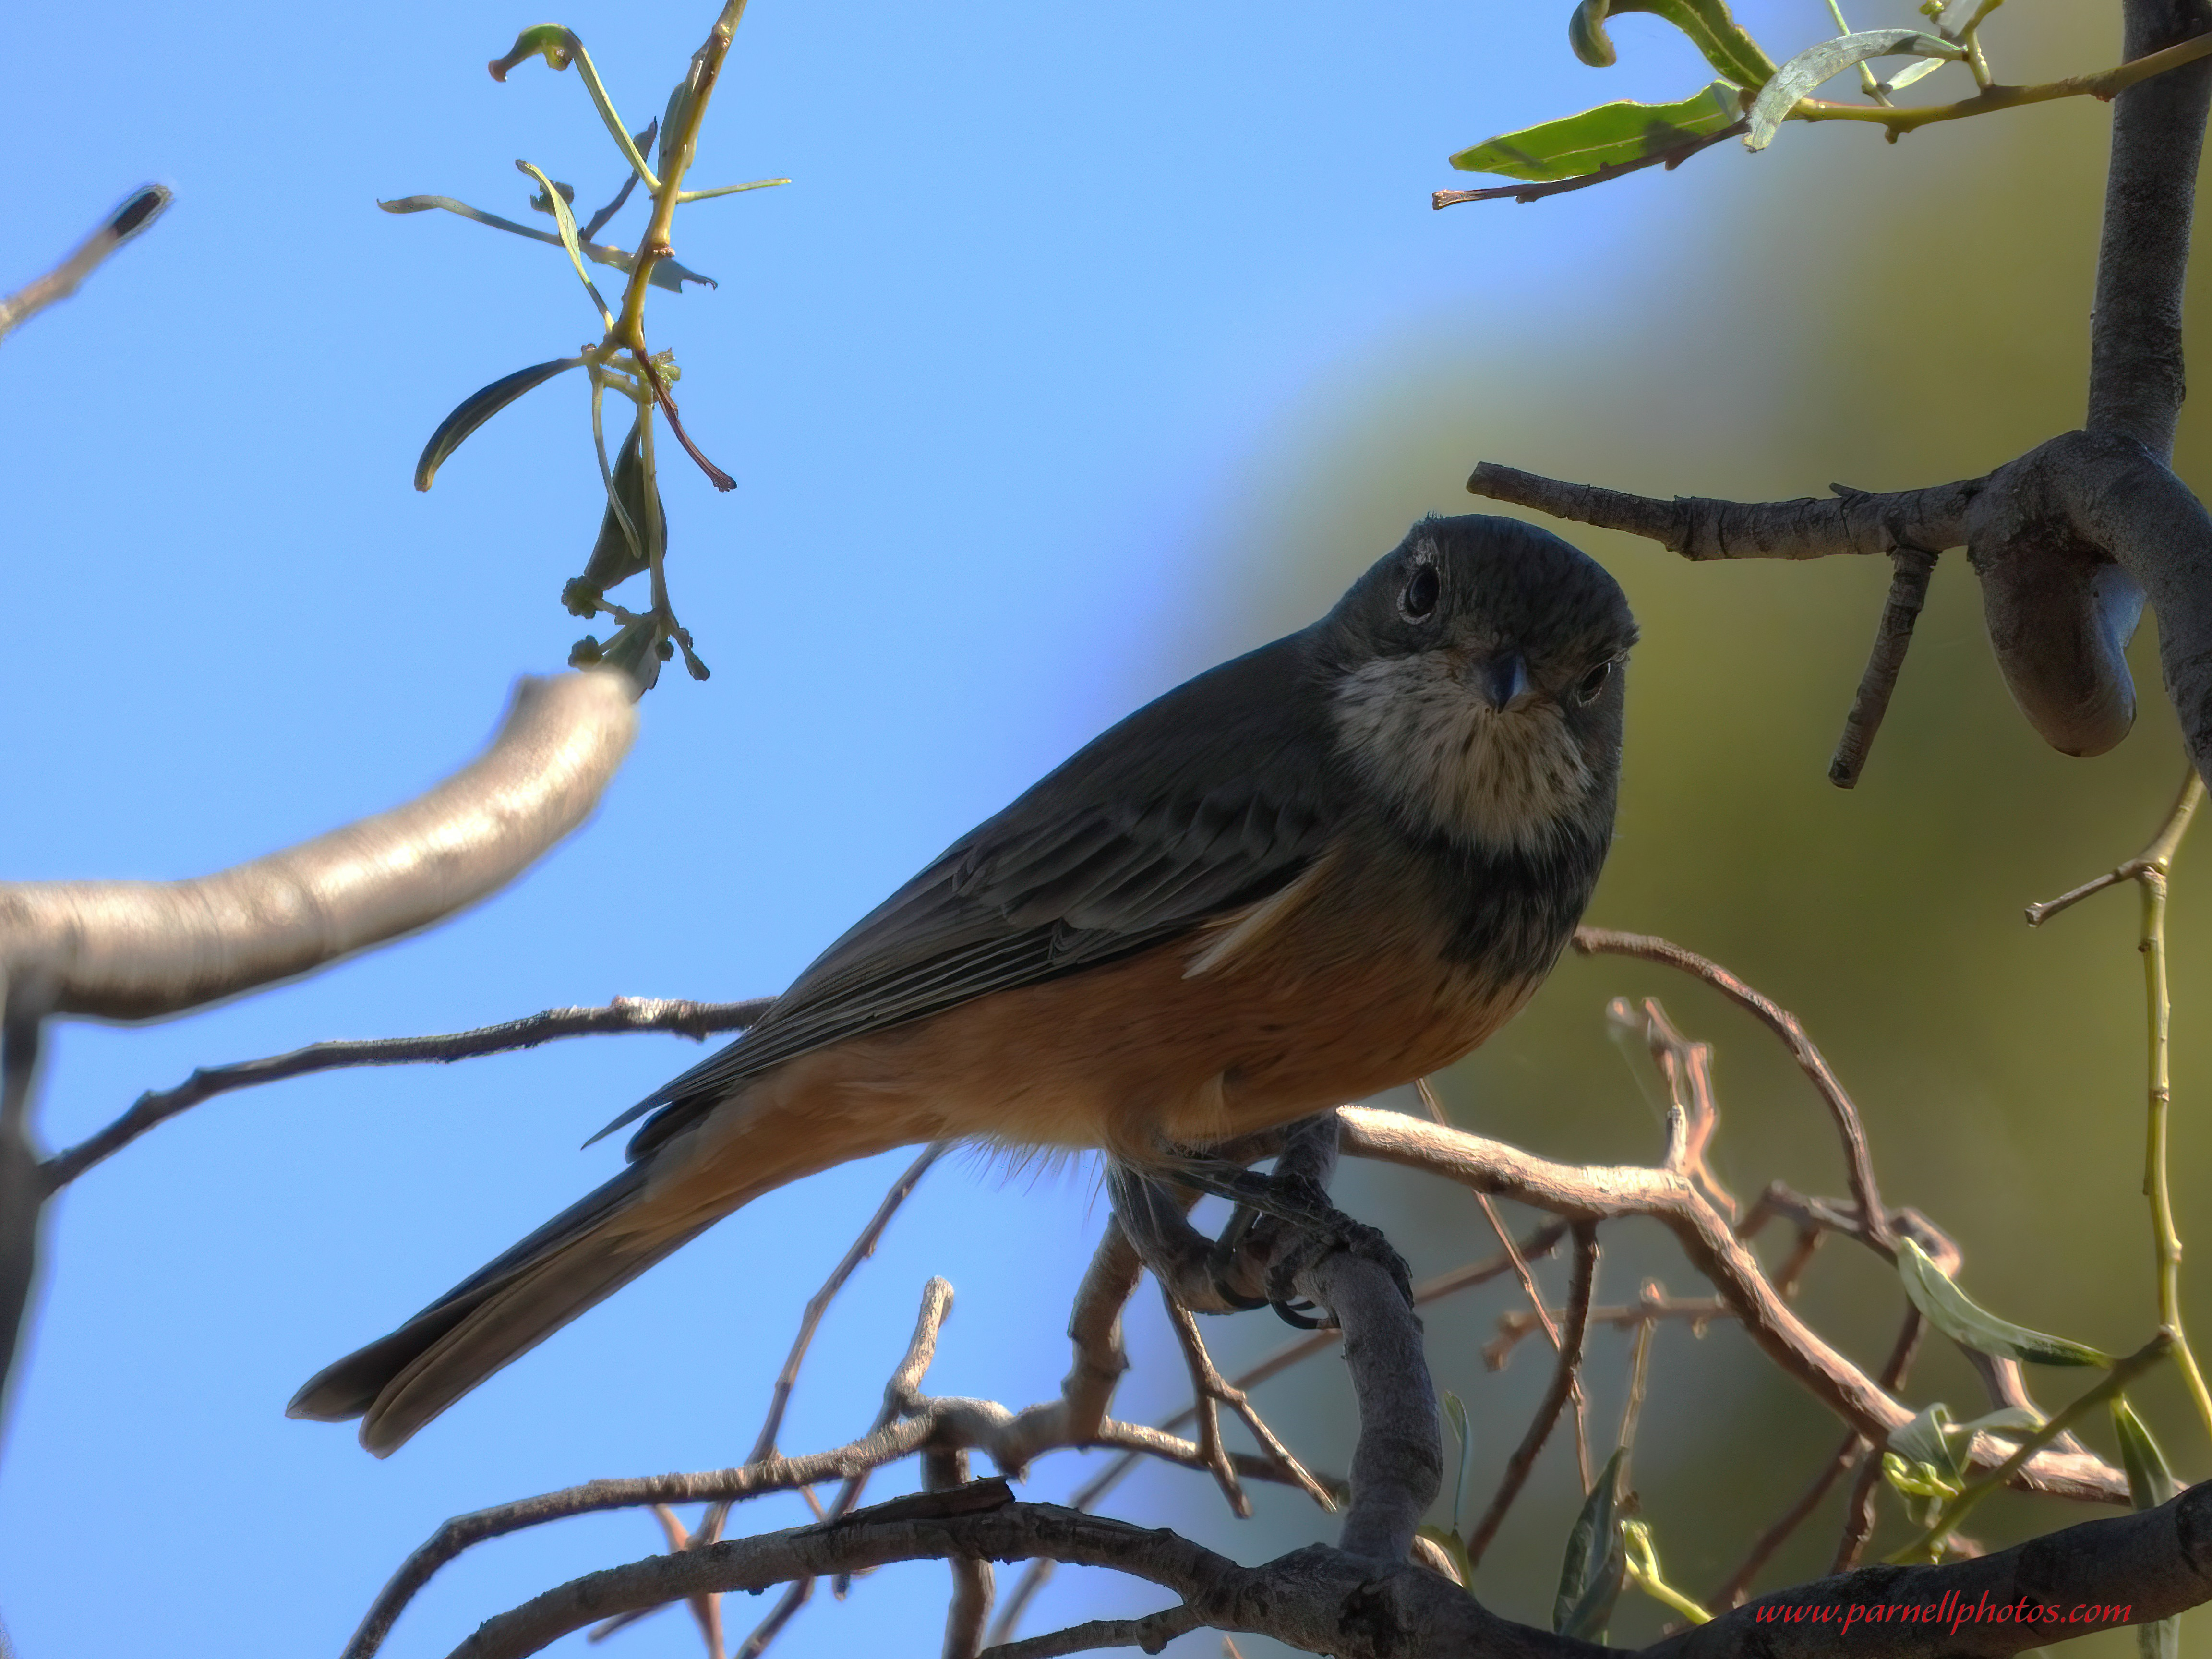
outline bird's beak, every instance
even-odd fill
[[[1503,710],[1528,691],[1530,684],[1524,659],[1516,653],[1507,652],[1473,666],[1470,677],[1477,689],[1494,709]]]

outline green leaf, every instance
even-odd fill
[[[1464,1537],[1467,1528],[1466,1504],[1474,1454],[1474,1443],[1464,1404],[1455,1393],[1446,1390],[1443,1395],[1443,1413],[1459,1448],[1459,1461],[1451,1513],[1455,1532]]]
[[[2137,1511],[2158,1507],[2173,1497],[2180,1488],[2154,1437],[2123,1396],[2116,1396],[2110,1404],[2124,1466],[2128,1476],[2131,1504]]]
[[[653,511],[648,515],[640,427],[635,421],[611,471],[614,499],[605,507],[598,537],[582,574],[563,587],[562,602],[571,614],[586,617],[596,614],[605,592],[649,568],[649,559],[641,554],[614,507],[617,501],[640,538],[653,537],[652,553],[665,554],[667,518],[653,479]],[[657,533],[647,530],[648,524],[657,527]]]
[[[641,692],[651,690],[656,684],[663,659],[658,648],[665,641],[659,623],[653,617],[641,617],[626,625],[601,648],[598,660],[625,671]]]
[[[1892,1431],[1887,1437],[1888,1449],[1909,1463],[1929,1466],[1941,1480],[1954,1490],[1964,1482],[1965,1474],[1951,1438],[1956,1426],[1951,1422],[1947,1407],[1940,1401],[1922,1411],[1906,1424]]]
[[[2138,1511],[2155,1508],[2169,1500],[2180,1488],[2154,1439],[2122,1395],[2114,1396],[2110,1406],[2118,1437],[2123,1465],[2128,1475],[2131,1504]],[[2180,1652],[2179,1617],[2148,1622],[2136,1627],[2141,1659],[2179,1659]]]
[[[1724,0],[1583,0],[1570,18],[1569,40],[1577,58],[1592,67],[1607,67],[1616,61],[1615,51],[1603,25],[1608,16],[1632,12],[1656,14],[1684,32],[1715,70],[1743,89],[1757,89],[1775,74],[1775,65],[1747,32],[1735,21]]]
[[[1724,130],[1741,118],[1740,100],[1733,87],[1717,81],[1694,97],[1666,106],[1624,101],[1607,104],[1571,116],[1492,138],[1450,157],[1450,165],[1458,170],[1493,173],[1538,183],[1588,175],[1607,167],[1627,164]]]
[[[414,486],[419,491],[429,490],[437,470],[469,435],[499,411],[538,386],[582,362],[580,356],[556,360],[517,371],[478,390],[453,409],[434,431],[420,455],[414,476]]]
[[[1939,1500],[1956,1496],[1960,1488],[1935,1464],[1906,1458],[1891,1451],[1883,1453],[1881,1467],[1885,1479],[1896,1491],[1912,1498]]]
[[[565,70],[582,46],[577,37],[563,26],[549,23],[529,27],[520,33],[510,52],[487,65],[494,79],[503,82],[508,72],[533,55],[540,55],[555,71]]]
[[[1912,29],[1880,29],[1848,33],[1820,43],[1787,61],[1763,87],[1751,109],[1745,147],[1758,151],[1771,143],[1781,123],[1801,100],[1837,74],[1875,58],[1898,55],[1956,60],[1967,57],[1967,50],[1936,36]]]
[[[445,210],[487,226],[552,246],[564,246],[560,236],[480,210],[451,198],[431,194],[377,202],[380,210],[395,214],[409,214],[434,210]],[[715,280],[683,266],[672,257],[664,256],[653,265],[649,284],[672,292],[681,292],[682,283],[689,281],[716,288]],[[594,243],[582,244],[582,252],[590,260],[629,274],[634,268],[635,258],[629,252]]]
[[[1899,1240],[1897,1260],[1905,1290],[1915,1306],[1941,1333],[1972,1349],[1997,1357],[2043,1364],[2109,1367],[2116,1363],[2113,1357],[2081,1344],[2036,1332],[1998,1318],[1969,1300],[1911,1240]]]
[[[1619,1510],[1619,1486],[1628,1449],[1621,1447],[1608,1459],[1581,1508],[1568,1539],[1553,1613],[1555,1633],[1600,1643],[1626,1576],[1626,1560]]]
[[[586,271],[584,253],[569,202],[573,190],[563,195],[545,173],[526,160],[516,160],[515,167],[538,180],[543,190],[543,199],[556,220],[561,242],[571,260],[572,265],[607,327],[612,327],[613,315]]]

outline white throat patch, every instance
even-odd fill
[[[1462,683],[1442,653],[1430,652],[1369,661],[1340,682],[1334,713],[1340,747],[1414,828],[1516,850],[1538,851],[1557,835],[1559,819],[1577,806],[1591,783],[1589,770],[1556,703],[1540,698],[1504,713],[1492,708]]]

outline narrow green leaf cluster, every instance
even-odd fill
[[[578,366],[585,368],[591,384],[592,434],[605,500],[599,531],[581,574],[564,586],[562,601],[573,616],[613,616],[620,630],[606,643],[587,635],[570,652],[571,663],[611,662],[629,671],[642,690],[655,683],[659,665],[681,653],[693,678],[708,677],[671,605],[665,571],[668,524],[655,463],[654,423],[665,418],[670,433],[719,489],[734,488],[734,480],[705,456],[683,428],[670,386],[680,377],[668,354],[648,352],[643,333],[644,297],[649,286],[680,292],[684,282],[714,283],[676,262],[668,248],[673,210],[685,204],[789,182],[781,178],[688,191],[682,188],[703,116],[743,8],[743,0],[726,0],[721,15],[671,94],[662,118],[634,137],[620,118],[587,52],[572,30],[550,22],[522,30],[509,52],[488,65],[495,80],[536,56],[556,71],[575,68],[627,168],[619,191],[580,228],[573,209],[575,190],[526,159],[514,162],[538,186],[530,205],[555,220],[552,234],[438,196],[416,196],[378,204],[386,211],[408,214],[436,208],[505,232],[562,247],[605,329],[599,345],[504,376],[462,400],[434,432],[415,469],[416,488],[428,491],[446,459],[485,422],[538,386]],[[648,191],[651,217],[635,253],[592,240],[623,208],[639,183]],[[601,404],[610,388],[631,402],[633,418],[615,463],[607,462]],[[641,574],[651,577],[650,603],[635,611],[609,601],[608,591]],[[621,270],[629,280],[617,306],[603,297],[586,269],[586,261]],[[647,165],[643,151],[657,139],[657,169]]]

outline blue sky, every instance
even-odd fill
[[[793,185],[686,210],[677,246],[720,288],[656,298],[648,329],[682,362],[687,425],[741,488],[719,498],[676,459],[665,463],[675,596],[714,678],[665,680],[599,817],[516,887],[451,927],[269,995],[149,1030],[67,1028],[52,1046],[40,1131],[58,1146],[193,1067],[334,1037],[455,1029],[614,994],[736,997],[772,991],[921,861],[1127,708],[1288,621],[1237,532],[1287,436],[1375,359],[1419,360],[1431,338],[1540,377],[1604,315],[1627,330],[1713,236],[1711,165],[1528,208],[1428,210],[1452,149],[1607,96],[1680,97],[1708,77],[1656,19],[1621,20],[1622,67],[1596,78],[1565,52],[1563,4],[963,6],[757,0],[711,114],[697,183],[790,173]],[[26,280],[143,179],[178,192],[161,225],[0,352],[14,647],[0,664],[11,747],[0,875],[181,878],[252,856],[411,794],[474,751],[518,673],[557,669],[580,627],[556,602],[599,519],[581,382],[556,381],[477,434],[422,497],[408,483],[422,440],[465,392],[597,333],[558,253],[441,216],[385,216],[375,198],[440,192],[522,217],[524,155],[596,203],[621,175],[576,78],[529,64],[498,86],[483,68],[535,14],[407,0],[373,9],[35,8],[12,21],[0,286]],[[52,1215],[46,1293],[0,1463],[0,1607],[25,1655],[67,1659],[155,1638],[167,1656],[332,1652],[390,1569],[446,1515],[596,1475],[726,1464],[744,1455],[799,1309],[902,1161],[839,1170],[762,1202],[499,1377],[386,1464],[281,1407],[307,1374],[399,1319],[606,1173],[615,1152],[580,1140],[694,1055],[673,1040],[635,1037],[440,1069],[339,1074],[210,1104],[87,1176]],[[860,1432],[931,1273],[960,1291],[933,1383],[1023,1403],[1057,1387],[1066,1303],[1100,1219],[1086,1170],[1015,1180],[969,1161],[935,1174],[828,1323],[784,1437],[797,1450]],[[486,1548],[441,1577],[395,1632],[393,1656],[442,1653],[483,1617],[562,1577],[653,1547],[649,1522],[628,1515]],[[565,9],[635,125],[657,110],[713,9],[661,3]],[[942,1571],[888,1571],[786,1636],[787,1655],[933,1650]],[[1133,1315],[1138,1408],[1181,1401],[1151,1306]],[[1786,50],[1825,31],[1814,4],[1745,5]],[[690,1652],[691,1633],[674,1617],[621,1638],[638,1656]],[[1460,507],[1460,471],[1444,468],[1392,514]],[[1055,1612],[1151,1604],[1079,1585]],[[1387,548],[1346,545],[1325,592]],[[1509,422],[1515,381],[1469,391]],[[762,1504],[750,1525],[790,1524],[797,1504]]]

